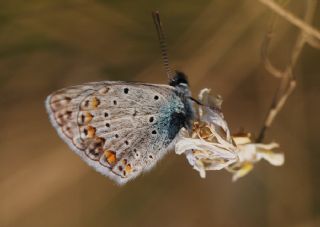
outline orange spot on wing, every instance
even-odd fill
[[[93,138],[95,135],[96,129],[94,127],[90,126],[87,127],[88,134],[88,138]]]
[[[128,174],[129,173],[132,171],[132,168],[130,164],[127,164],[125,168],[125,170]]]
[[[93,96],[91,103],[91,104],[93,108],[97,108],[99,106],[100,102],[100,100],[98,98],[94,97]]]
[[[105,150],[104,152],[105,158],[106,156],[107,161],[110,165],[114,165],[116,162],[116,153],[113,151],[109,150]]]
[[[93,116],[93,115],[88,112],[86,112],[85,117],[85,124],[87,124],[92,120]]]

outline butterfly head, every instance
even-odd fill
[[[189,85],[187,77],[183,72],[177,71],[176,72],[176,73],[174,77],[170,80],[169,85],[172,86],[176,87],[180,86],[184,87],[188,87]]]
[[[191,129],[191,121],[194,117],[194,112],[191,98],[191,93],[189,89],[189,85],[187,77],[183,72],[177,71],[174,77],[169,81],[169,85],[175,87],[176,90],[178,94],[182,99],[184,104],[185,111],[183,115],[184,115],[184,127],[188,129]]]
[[[184,73],[179,71],[175,71],[175,75],[170,79],[169,84],[171,86],[175,87],[178,92],[186,97],[190,97],[191,95],[191,93],[189,89],[189,83],[187,77]]]

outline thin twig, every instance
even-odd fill
[[[296,86],[296,82],[295,80],[291,80],[289,84],[289,86],[279,99],[277,101],[277,95],[275,95],[274,99],[268,113],[263,126],[260,131],[259,135],[256,140],[257,143],[259,143],[263,142],[267,129],[271,126],[275,118],[279,112],[280,112],[288,98],[292,93]]]
[[[265,68],[269,73],[277,78],[281,78],[283,73],[283,72],[274,66],[271,62],[268,57],[268,52],[272,36],[273,36],[273,31],[275,23],[275,20],[276,18],[274,14],[272,14],[272,17],[269,24],[268,29],[268,30],[263,41],[261,51],[261,55]]]
[[[271,40],[271,37],[267,35],[264,42],[262,46],[262,50],[264,54],[262,55],[265,66],[267,71],[274,76],[281,79],[281,81],[274,97],[270,108],[265,119],[264,124],[261,129],[258,137],[255,142],[262,142],[265,136],[267,130],[272,124],[274,120],[277,115],[282,109],[288,98],[292,93],[296,86],[296,81],[294,76],[292,72],[304,46],[308,41],[310,36],[306,34],[306,30],[302,29],[297,39],[295,44],[290,58],[290,62],[284,71],[282,72],[274,67],[269,60],[266,53],[268,52],[268,47]],[[317,3],[317,0],[307,0],[307,7],[304,19],[305,23],[311,23],[314,17]],[[267,32],[270,34],[270,31]]]
[[[305,44],[307,40],[306,37],[310,36],[308,35],[302,30],[299,35],[297,39],[296,43],[293,49],[291,60],[290,65],[291,63],[292,68],[294,67],[298,59]],[[308,0],[307,3],[307,7],[306,12],[304,18],[305,23],[310,24],[311,24],[314,18],[316,12],[317,0]]]
[[[317,39],[313,37],[309,36],[307,38],[307,43],[312,47],[318,49],[320,49],[320,40]]]
[[[282,7],[280,6],[272,0],[259,0],[260,2],[268,7],[274,12],[288,21],[292,24],[296,26],[306,33],[310,35],[315,37],[320,40],[320,31],[317,30],[304,21],[303,21],[294,15],[290,12],[289,12]]]

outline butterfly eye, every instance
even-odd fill
[[[128,88],[125,88],[124,91],[125,94],[128,94],[129,90]]]
[[[148,158],[153,159],[153,156],[151,155],[148,156],[150,157]]]
[[[154,134],[157,134],[156,130],[154,130],[153,129],[152,134],[156,135]]]
[[[110,124],[108,123],[106,123],[106,127],[110,127]]]
[[[104,114],[105,117],[108,117],[109,115],[106,111]]]
[[[150,117],[149,120],[150,123],[154,121],[154,117]]]
[[[114,105],[117,105],[117,101],[115,99],[113,102]]]
[[[119,138],[119,135],[117,134],[114,135],[116,136],[114,137]]]
[[[125,143],[127,145],[130,143],[126,140]]]
[[[155,95],[154,98],[156,100],[160,99],[159,98],[159,96]]]

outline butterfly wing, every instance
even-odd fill
[[[114,82],[97,82],[63,89],[53,93],[46,99],[46,106],[51,122],[60,136],[69,146],[75,152],[88,164],[101,173],[122,184],[151,168],[166,152],[179,131],[187,121],[185,97],[177,92],[176,88],[169,86],[138,83]]]

